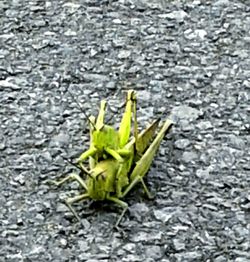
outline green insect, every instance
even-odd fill
[[[83,162],[88,158],[92,159],[92,163],[98,162],[101,159],[111,157],[115,159],[120,162],[124,162],[124,157],[126,157],[131,153],[123,147],[127,144],[129,139],[131,127],[132,112],[135,112],[136,100],[135,92],[133,90],[129,90],[127,93],[125,112],[121,121],[119,130],[117,131],[111,126],[104,124],[104,119],[106,107],[106,100],[101,101],[101,104],[98,116],[95,124],[95,118],[92,116],[89,118],[91,143],[89,149],[81,154],[81,156],[77,159],[77,163],[83,168]]]
[[[161,142],[165,135],[172,125],[171,121],[167,119],[163,124],[155,138],[155,133],[159,124],[160,120],[156,120],[145,130],[138,134],[138,129],[136,115],[136,104],[135,91],[131,90],[127,93],[126,109],[122,119],[120,127],[118,132],[112,127],[104,125],[104,108],[105,100],[101,104],[101,108],[96,123],[94,117],[90,117],[90,136],[91,144],[90,149],[83,153],[78,160],[81,168],[87,175],[85,180],[76,173],[71,174],[60,181],[52,181],[58,186],[69,180],[74,180],[78,181],[85,191],[84,193],[67,199],[66,203],[78,220],[81,220],[72,207],[73,203],[86,199],[101,200],[108,200],[114,202],[123,208],[123,211],[116,223],[117,228],[123,216],[128,208],[128,204],[122,200],[137,183],[141,183],[148,197],[151,198],[151,195],[143,179],[145,175],[148,171]],[[134,134],[129,141],[132,113],[134,116]],[[87,170],[81,162],[89,156],[89,164],[90,170]],[[101,136],[103,139],[100,143]],[[111,139],[109,141],[104,139]]]

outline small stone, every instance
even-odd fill
[[[111,81],[107,83],[106,86],[107,88],[112,90],[116,88],[116,83],[113,81]]]
[[[47,125],[44,130],[44,131],[46,134],[50,134],[53,133],[54,129],[54,127],[52,126]]]
[[[0,90],[5,88],[9,88],[13,90],[20,90],[22,87],[10,82],[8,82],[12,79],[8,78],[4,80],[0,80]]]
[[[122,248],[128,252],[133,253],[137,252],[136,251],[136,245],[133,243],[128,243]]]
[[[58,203],[56,210],[56,212],[60,213],[64,213],[69,211],[68,207],[64,204]]]
[[[27,254],[31,255],[40,254],[45,252],[45,247],[44,247],[40,245],[34,245],[30,247],[30,252]]]
[[[4,150],[6,147],[5,143],[1,142],[0,145],[0,150]]]
[[[50,162],[52,162],[52,158],[51,154],[47,151],[45,152],[43,152],[39,155],[47,161]]]
[[[235,260],[235,262],[249,262],[249,256],[248,258],[246,257],[237,257]]]
[[[219,0],[215,2],[214,1],[214,6],[227,6],[231,3],[230,2],[229,0]]]
[[[207,32],[206,31],[202,29],[198,29],[194,31],[193,31],[190,29],[189,29],[185,31],[184,34],[186,38],[190,40],[197,39],[203,40],[207,34]]]
[[[57,146],[67,145],[69,141],[69,135],[64,133],[59,133],[59,134],[53,137],[51,141],[52,143],[52,145]]]
[[[126,43],[126,39],[124,38],[115,38],[112,40],[114,47],[123,47]]]
[[[10,229],[11,230],[4,230],[1,234],[2,237],[6,238],[8,236],[19,236],[20,232],[18,230],[14,230]]]
[[[64,31],[64,35],[67,36],[77,36],[77,35],[76,31],[75,31],[68,29],[65,33]]]
[[[98,55],[98,50],[96,50],[92,48],[90,51],[90,57],[94,57],[97,53]]]
[[[91,256],[93,256],[89,253],[86,252],[79,254],[78,257],[80,261],[96,262],[97,262],[99,261],[95,259],[91,259]]]
[[[15,175],[13,179],[16,183],[17,181],[20,185],[24,185],[26,180],[24,175],[22,173],[16,176]]]
[[[163,255],[163,253],[160,247],[158,246],[147,246],[146,251],[145,249],[146,257],[148,258],[152,258],[154,262],[155,261],[159,261],[160,259]]]
[[[179,11],[174,11],[170,13],[167,14],[163,14],[157,15],[161,18],[166,19],[170,19],[177,20],[177,22],[183,22],[186,17],[187,17],[187,13],[186,12],[182,10],[177,10]]]
[[[141,91],[137,91],[137,97],[141,99],[139,100],[150,101],[151,95],[151,93],[149,91],[145,90]]]
[[[176,118],[179,119],[184,119],[189,121],[190,122],[196,120],[201,114],[202,116],[202,112],[194,108],[190,107],[186,105],[181,105],[183,106],[178,106],[173,108],[171,114],[171,119],[175,120]]]
[[[196,159],[197,159],[198,156],[197,153],[190,151],[186,152],[184,152],[182,156],[183,161],[187,163],[188,163]]]
[[[141,67],[136,65],[133,66],[128,69],[128,73],[133,73],[134,74],[140,71]]]
[[[182,119],[184,120],[180,120],[179,123],[180,126],[183,131],[187,131],[194,130],[194,126],[193,124],[189,124],[191,123],[186,119]]]
[[[201,29],[197,30],[196,31],[195,29],[194,34],[197,34],[195,35],[201,39],[204,39],[207,34],[207,32],[205,30]]]
[[[180,251],[185,250],[185,242],[184,244],[181,240],[177,239],[174,239],[173,242],[174,247],[176,251]]]
[[[129,211],[132,216],[136,217],[137,220],[140,221],[143,219],[141,218],[145,216],[145,215],[149,210],[146,204],[144,203],[138,203],[136,204],[135,204],[129,208]]]
[[[132,241],[135,242],[137,242],[141,243],[146,240],[147,241],[158,241],[159,239],[159,242],[162,238],[163,233],[162,232],[148,233],[140,231],[137,234],[132,237]]]
[[[163,223],[167,223],[172,217],[175,214],[173,213],[169,213],[168,214],[169,210],[163,209],[159,210],[154,210],[154,214],[155,218],[163,222]]]
[[[125,256],[121,258],[121,262],[129,262],[133,261],[135,262],[139,262],[141,261],[141,257],[137,255],[130,254],[126,254]]]
[[[109,80],[109,77],[105,75],[101,74],[87,73],[89,74],[85,73],[84,75],[84,79],[86,79],[86,80],[95,82],[98,81],[104,82]]]
[[[80,4],[79,4],[68,2],[65,3],[61,6],[75,10],[77,10],[80,6]]]
[[[40,146],[45,144],[46,140],[47,139],[39,139],[39,138],[35,136],[36,139],[35,144],[36,146]]]
[[[201,121],[203,122],[199,122],[197,125],[198,128],[202,130],[204,130],[209,129],[213,127],[210,121]]]
[[[173,256],[176,257],[177,261],[201,261],[200,259],[202,258],[202,254],[200,252],[196,251],[192,251],[188,252],[184,252],[179,254],[178,253]]]
[[[209,178],[209,170],[208,169],[202,170],[204,169],[198,169],[196,172],[196,176],[200,178],[201,179],[205,179],[205,180]]]
[[[183,171],[187,168],[183,165],[181,163],[178,167],[178,169],[181,171]]]
[[[68,246],[67,245],[67,240],[62,238],[61,240],[60,238],[60,245],[64,247]]]
[[[115,24],[122,24],[122,21],[121,20],[117,18],[118,19],[114,19],[113,22]]]
[[[38,213],[38,215],[37,213],[35,217],[36,219],[36,220],[40,221],[44,221],[45,218],[44,217],[42,214]]]
[[[190,140],[186,139],[180,139],[175,142],[175,147],[179,149],[183,149],[187,147],[191,144]]]
[[[131,54],[131,51],[127,50],[121,50],[118,55],[119,60],[120,59],[124,59],[128,58]]]
[[[89,221],[86,219],[81,219],[81,224],[85,231],[90,229],[91,225]]]
[[[239,149],[245,148],[245,144],[244,140],[240,138],[240,137],[233,134],[230,134],[227,136],[229,140],[229,142],[232,146],[233,147]]]
[[[79,248],[81,252],[85,252],[90,249],[89,245],[88,245],[87,241],[81,240],[79,240],[78,243]]]
[[[216,262],[224,262],[228,261],[227,258],[224,258],[226,257],[221,255],[217,257],[213,260]]]
[[[21,253],[17,253],[19,254],[7,254],[6,258],[7,258],[8,261],[23,261],[24,259]]]
[[[18,218],[17,221],[17,225],[23,225],[23,219],[22,218]]]
[[[242,204],[241,207],[245,210],[250,210],[250,202],[246,204]]]
[[[243,86],[250,89],[250,80],[244,80],[243,82]]]

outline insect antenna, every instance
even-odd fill
[[[75,167],[81,170],[80,166],[76,163],[75,163],[71,160],[70,160],[67,158],[63,156],[61,156],[63,159],[64,160]]]
[[[75,163],[71,160],[70,160],[63,156],[61,156],[62,158],[70,164],[77,168],[81,171],[81,173],[87,174],[88,176],[92,178],[91,174],[83,165],[79,165],[76,163]]]
[[[105,170],[100,173],[96,176],[97,180],[100,176],[102,179],[103,180],[105,180],[105,176],[104,175],[107,170],[106,168]]]
[[[94,130],[96,130],[96,126],[95,125],[87,114],[85,113],[80,104],[71,92],[68,90],[69,95],[70,94],[74,101],[77,105],[81,112],[85,117],[91,125],[92,126]]]
[[[111,116],[107,119],[107,123],[110,123],[111,121],[115,116],[116,115],[120,113],[121,112],[121,108],[122,109],[125,107],[126,103],[127,102],[123,102],[122,104],[117,107],[117,111],[115,112],[112,111],[112,112]]]

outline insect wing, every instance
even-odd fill
[[[158,126],[160,121],[160,119],[156,120],[148,127],[148,128],[141,132],[139,136],[137,141],[135,141],[136,145],[136,151],[139,156],[143,154],[145,150],[148,146],[153,137]]]
[[[146,173],[147,173],[152,162],[154,156],[160,144],[166,133],[169,129],[171,127],[172,123],[170,120],[166,120],[166,121],[160,131],[157,136],[137,163],[130,177],[132,182],[137,176],[143,177]]]

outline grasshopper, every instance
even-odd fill
[[[77,163],[84,169],[83,165],[84,159],[90,158],[91,162],[91,168],[97,162],[101,159],[106,158],[111,156],[115,159],[120,163],[124,161],[124,157],[128,156],[131,153],[123,147],[127,144],[129,139],[131,126],[132,113],[133,111],[135,115],[136,99],[135,93],[133,90],[129,90],[127,93],[125,112],[121,121],[119,130],[117,131],[111,126],[104,124],[104,117],[107,104],[105,100],[101,101],[99,113],[95,124],[95,119],[92,115],[89,119],[90,127],[90,136],[91,142],[90,147],[87,151],[83,152],[79,158],[77,159]],[[137,133],[134,135],[137,136]]]
[[[76,180],[85,191],[84,193],[67,199],[66,204],[78,220],[81,220],[72,207],[73,203],[86,199],[101,200],[109,200],[124,208],[116,223],[117,228],[129,205],[122,200],[137,183],[141,183],[148,197],[151,198],[151,195],[143,179],[145,175],[148,171],[161,142],[165,135],[172,125],[171,121],[167,119],[163,124],[157,136],[153,139],[155,133],[159,124],[160,120],[156,120],[145,130],[138,134],[138,129],[136,115],[136,104],[135,91],[130,90],[127,94],[126,108],[121,123],[120,127],[118,132],[112,127],[103,124],[106,100],[101,102],[101,108],[98,116],[96,122],[94,117],[90,117],[90,136],[91,144],[90,149],[83,153],[78,160],[81,170],[88,175],[83,179],[79,174],[75,173],[71,174],[59,181],[51,181],[58,186],[69,180]],[[134,135],[129,141],[132,113],[134,114]],[[90,158],[89,164],[90,170],[83,166],[82,161],[88,157]],[[100,138],[105,139],[98,144]],[[108,138],[111,140],[106,140]]]

